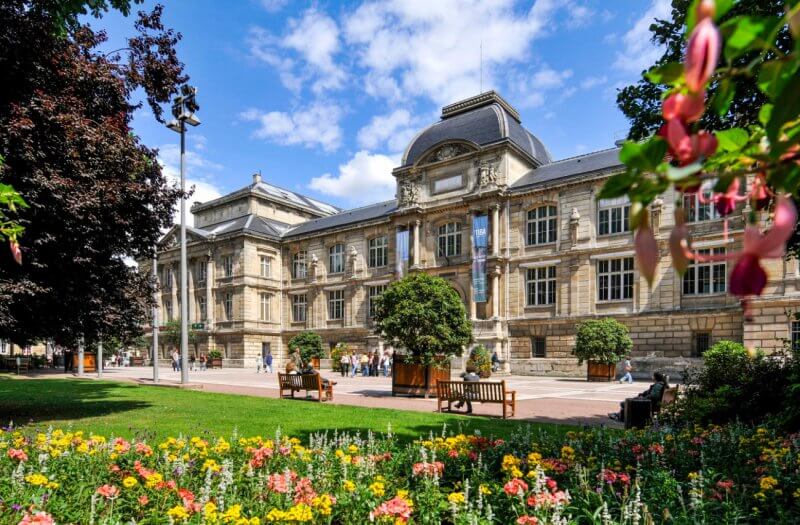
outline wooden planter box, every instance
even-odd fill
[[[212,369],[215,368],[222,368],[223,366],[223,362],[222,358],[209,358],[207,363],[207,367]]]
[[[316,357],[313,357],[311,360],[312,365],[315,370],[320,370],[320,358]]]
[[[97,369],[96,364],[96,354],[92,353],[85,352],[83,356],[83,360],[84,372],[96,372]],[[79,355],[77,351],[73,353],[73,371],[77,373],[79,366]]]
[[[613,381],[616,375],[616,364],[608,364],[589,361],[587,368],[587,380],[595,382],[609,382]]]
[[[144,358],[142,357],[131,357],[130,360],[130,365],[139,367],[140,366],[144,366]]]
[[[426,397],[436,394],[436,382],[439,380],[450,380],[450,362],[447,361],[438,366],[429,365],[425,366],[420,364],[403,362],[401,357],[393,361],[392,372],[392,396],[399,395],[422,396]]]

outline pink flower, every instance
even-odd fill
[[[404,499],[397,496],[389,500],[382,503],[370,513],[370,519],[373,520],[385,516],[389,516],[395,518],[395,522],[406,523],[410,518],[412,510],[408,502]]]
[[[108,499],[116,498],[119,494],[119,489],[115,486],[106,484],[97,488],[96,493]]]
[[[772,228],[763,235],[755,225],[749,225],[745,228],[743,244],[743,249],[731,274],[730,281],[730,289],[731,293],[740,297],[752,295],[760,295],[766,285],[767,275],[760,263],[761,259],[783,257],[786,243],[793,234],[797,220],[797,211],[791,200],[785,197],[781,197],[777,200]]]
[[[649,446],[650,453],[651,452],[658,455],[663,454],[664,450],[664,446],[658,443],[654,443]]]
[[[652,285],[655,275],[659,257],[657,241],[652,230],[645,220],[636,231],[634,239],[634,244],[636,256],[640,271],[647,280],[650,285]]]
[[[17,525],[55,525],[55,520],[47,512],[41,511],[33,515],[26,513],[22,520]]]
[[[17,264],[22,265],[22,254],[21,249],[19,243],[15,240],[10,240],[9,243],[11,252],[14,259]]]
[[[735,178],[724,193],[714,196],[715,206],[720,216],[725,217],[734,211],[737,203],[745,199],[746,197],[739,195],[740,183],[739,179]]]
[[[149,499],[148,496],[144,495],[140,496],[139,495],[138,501],[141,506],[145,506],[149,503]]]
[[[686,123],[691,123],[696,121],[701,117],[705,110],[704,97],[704,92],[698,93],[674,93],[665,99],[662,105],[662,113],[665,121],[678,119]]]
[[[536,517],[532,516],[524,515],[517,518],[516,523],[518,525],[538,525],[539,521]]]
[[[24,450],[21,449],[9,448],[7,452],[8,457],[11,459],[17,460],[21,462],[27,461],[28,457]]]
[[[305,477],[298,481],[294,488],[294,504],[304,503],[310,505],[312,501],[317,495],[313,488],[311,480]]]
[[[674,268],[683,276],[693,256],[689,249],[689,227],[684,223],[683,208],[677,208],[675,215],[676,224],[672,229],[669,240],[669,248]]]
[[[507,495],[512,496],[522,496],[528,489],[527,483],[523,480],[518,478],[514,478],[506,483],[504,486],[504,490]]]
[[[426,462],[421,462],[414,464],[412,468],[412,472],[414,476],[418,476],[422,475],[427,476],[432,476],[436,475],[439,476],[443,473],[444,467],[444,463],[437,461],[432,463]]]
[[[704,130],[699,131],[697,134],[689,135],[683,122],[678,119],[673,119],[668,121],[662,127],[659,133],[668,143],[670,155],[678,161],[680,165],[685,165],[689,164],[701,156],[707,157],[711,155],[716,151],[717,145],[717,140],[714,135]]]
[[[685,60],[685,73],[686,83],[689,89],[696,93],[702,91],[716,68],[721,48],[721,39],[717,29],[710,17],[704,17],[695,27],[688,42]]]
[[[280,473],[270,474],[268,478],[268,490],[279,493],[286,493],[289,491],[289,487],[297,478],[297,474],[291,471],[284,473]]]
[[[772,197],[772,193],[768,187],[766,180],[766,174],[763,172],[759,172],[753,180],[751,191],[751,199],[755,202],[754,207],[758,210],[766,209]]]

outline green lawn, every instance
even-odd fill
[[[228,437],[235,428],[240,435],[272,435],[279,427],[283,433],[303,439],[313,433],[325,430],[386,432],[390,424],[393,433],[402,439],[413,439],[431,432],[439,434],[446,423],[449,429],[471,432],[478,428],[485,436],[505,437],[515,430],[530,425],[536,430],[545,428],[559,432],[569,427],[479,417],[348,406],[215,393],[138,385],[123,382],[63,379],[18,379],[0,376],[0,424],[47,426],[88,430],[102,434],[132,437],[136,435],[158,439],[177,434],[196,435],[207,432]]]

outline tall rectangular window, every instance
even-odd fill
[[[173,318],[173,310],[171,301],[168,300],[165,305],[166,321],[171,321]]]
[[[695,332],[695,352],[697,356],[701,356],[710,348],[711,344],[711,334],[707,332]]]
[[[386,266],[388,262],[388,240],[387,236],[381,236],[370,239],[368,242],[368,266],[373,268]]]
[[[438,227],[438,257],[449,257],[461,255],[462,244],[461,224],[456,222],[451,222]]]
[[[627,198],[620,198],[618,199],[607,199],[598,201],[598,235],[608,235],[621,233],[630,231],[629,219],[630,209],[630,205]]]
[[[704,183],[701,191],[684,194],[683,199],[683,204],[685,216],[687,222],[701,222],[720,218],[715,206],[710,200],[713,192],[713,187],[714,183]]]
[[[271,317],[271,294],[267,293],[260,293],[260,321],[270,321]]]
[[[207,276],[207,265],[205,261],[199,261],[197,268],[197,282],[201,284],[206,282]]]
[[[307,252],[303,250],[295,253],[292,257],[292,277],[296,279],[301,279],[306,278],[307,274]]]
[[[800,321],[791,321],[791,344],[793,349],[798,350],[800,349]]]
[[[548,205],[538,207],[527,212],[527,244],[532,245],[554,243],[557,238],[557,207]]]
[[[726,290],[726,275],[727,267],[725,261],[720,261],[702,262],[692,261],[683,276],[683,295],[703,295],[719,293],[724,293]],[[697,250],[700,255],[717,255],[724,256],[726,252],[726,248],[714,248]]]
[[[536,358],[546,358],[546,338],[543,336],[535,336],[531,338],[531,349],[532,353],[531,357]]]
[[[271,277],[271,257],[263,255],[260,258],[260,276],[266,278]]]
[[[198,307],[199,317],[198,321],[201,321],[207,319],[207,306],[206,299],[205,295],[200,295],[198,298]]]
[[[344,318],[344,290],[333,290],[328,292],[328,316],[329,320],[339,320]]]
[[[556,294],[556,266],[539,267],[526,269],[526,288],[527,306],[534,306],[555,304]]]
[[[233,273],[233,256],[222,256],[223,276],[226,277],[232,277]]]
[[[307,304],[307,294],[296,294],[292,296],[292,322],[306,322]]]
[[[598,285],[598,300],[603,301],[628,300],[633,299],[634,265],[634,259],[630,257],[623,258],[602,260],[597,261]]]
[[[329,248],[329,273],[335,274],[344,272],[345,268],[345,246],[342,244],[337,244]]]
[[[229,321],[233,320],[233,294],[229,292],[224,294],[224,306],[225,318]]]
[[[172,291],[172,273],[169,268],[165,268],[163,272],[163,277],[161,281],[164,290],[168,291]]]
[[[370,286],[368,290],[368,318],[374,318],[375,314],[376,299],[386,291],[387,285],[378,285],[376,286]]]

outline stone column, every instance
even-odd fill
[[[211,330],[215,321],[215,303],[213,293],[214,267],[214,262],[213,255],[209,252],[206,264],[206,319],[207,329]]]
[[[491,274],[492,280],[492,313],[494,318],[499,318],[499,307],[500,303],[499,298],[499,282],[501,271],[500,266],[495,266]]]
[[[473,320],[477,319],[477,304],[475,300],[475,292],[474,288],[472,270],[470,271],[469,298],[469,311],[470,319]],[[467,220],[469,231],[470,254],[472,253],[474,245],[473,220],[474,214],[471,212],[467,212]]]
[[[414,241],[413,248],[413,266],[418,267],[420,263],[420,247],[421,245],[420,240],[421,224],[421,220],[417,219],[414,223],[413,230],[413,237]]]
[[[499,217],[500,211],[500,204],[496,204],[491,207],[492,215],[491,219],[492,223],[492,256],[498,257],[500,253],[500,221]]]

